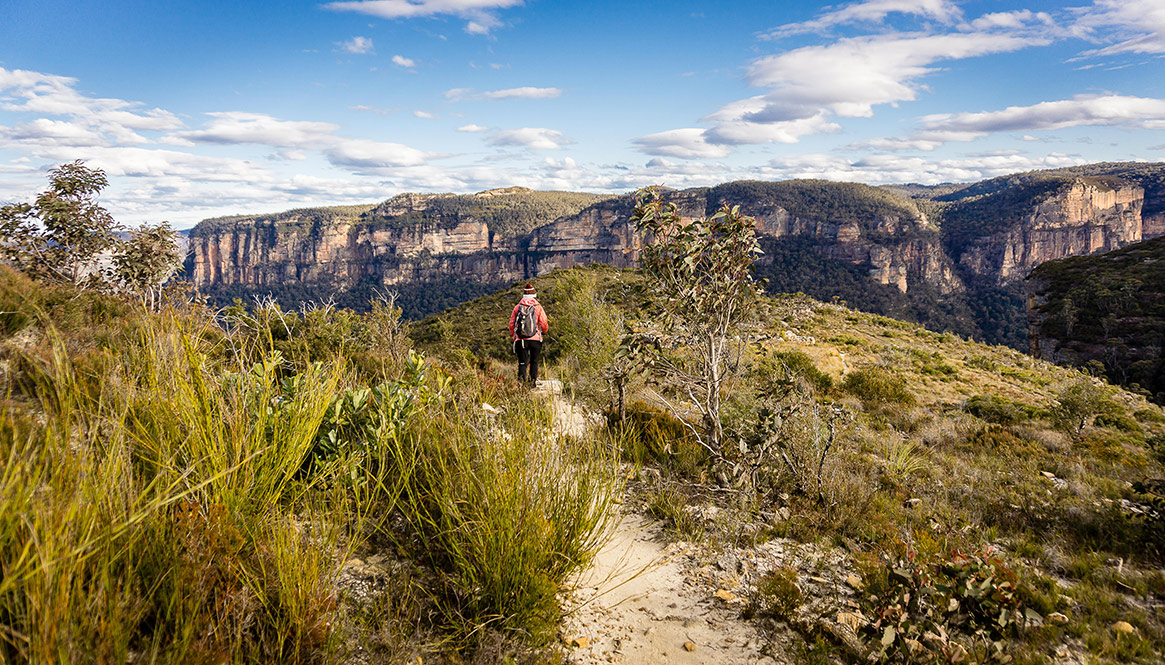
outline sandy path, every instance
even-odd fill
[[[608,545],[600,552],[590,570],[583,575],[567,606],[572,611],[565,622],[562,635],[568,644],[568,662],[577,664],[608,663],[648,664],[657,663],[697,664],[706,663],[777,665],[778,661],[759,652],[765,641],[751,624],[741,619],[742,600],[722,600],[686,570],[687,548],[680,543],[665,548],[660,542],[659,525],[638,514],[626,514]]]

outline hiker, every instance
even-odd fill
[[[514,308],[510,318],[509,330],[513,339],[514,351],[518,359],[518,377],[520,381],[527,381],[532,384],[536,383],[539,373],[539,366],[543,335],[549,328],[548,318],[542,306],[536,299],[535,289],[530,283],[526,283],[522,298]]]

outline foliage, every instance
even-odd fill
[[[643,366],[655,378],[693,403],[703,417],[703,431],[692,429],[692,434],[714,455],[722,455],[721,444],[723,429],[721,410],[722,391],[731,384],[747,336],[743,327],[755,314],[759,289],[751,275],[752,262],[760,252],[753,219],[740,214],[738,207],[725,206],[710,217],[682,224],[676,204],[662,200],[658,188],[640,191],[631,219],[638,231],[652,239],[640,252],[641,270],[656,292],[659,311],[648,325],[642,327],[624,341],[626,345],[643,355]]]
[[[1105,390],[1093,384],[1091,380],[1082,378],[1061,389],[1049,411],[1055,425],[1078,435],[1089,425],[1093,418],[1105,411],[1111,403]]]
[[[740,181],[723,184],[708,190],[709,207],[706,213],[711,214],[718,208],[731,203],[746,203],[758,215],[760,208],[780,207],[796,218],[834,223],[841,221],[853,221],[866,224],[888,217],[895,217],[910,220],[920,217],[915,202],[884,189],[861,184],[818,180],[798,179],[776,182]]]
[[[797,571],[790,567],[778,567],[762,576],[757,583],[757,597],[754,602],[758,611],[766,613],[778,618],[788,617],[803,603],[803,595],[797,583],[798,579]]]
[[[872,366],[850,372],[842,383],[842,389],[858,397],[865,403],[874,405],[883,404],[906,406],[913,405],[917,399],[894,372],[876,366]]]
[[[1033,318],[1036,336],[1052,349],[1050,360],[1083,365],[1091,361],[1102,363],[1107,377],[1111,382],[1143,388],[1160,403],[1165,403],[1165,362],[1161,341],[1165,331],[1165,302],[1161,285],[1165,283],[1165,238],[1156,238],[1099,255],[1074,257],[1044,263],[1033,270],[1029,278],[1029,286],[1038,299]]]
[[[49,174],[50,187],[37,196],[33,204],[12,204],[0,208],[0,251],[5,262],[31,275],[79,284],[90,277],[92,265],[98,254],[116,245],[118,228],[111,215],[93,199],[109,183],[102,169],[88,169],[80,160],[55,167]]]
[[[401,194],[370,210],[361,217],[363,222],[389,228],[406,228],[415,224],[436,223],[448,228],[462,222],[480,222],[488,225],[492,234],[498,238],[515,238],[562,217],[576,214],[585,208],[612,197],[608,195],[557,191],[536,191],[520,187],[512,187],[465,195],[431,195]],[[422,205],[415,205],[414,201],[423,201]]]
[[[572,272],[563,276],[556,287],[555,328],[562,377],[568,382],[574,395],[595,401],[608,392],[612,378],[617,376],[625,381],[625,373],[616,354],[623,329],[623,312],[603,299],[600,276],[594,273]],[[617,399],[609,401],[617,404]]]
[[[401,513],[407,525],[404,543],[419,560],[430,562],[445,583],[441,608],[451,630],[465,640],[484,626],[528,635],[541,643],[550,638],[560,612],[556,596],[565,580],[588,564],[609,525],[611,501],[621,489],[616,460],[600,441],[547,441],[543,438],[548,415],[544,403],[515,403],[496,423],[485,423],[453,406],[427,417],[396,442],[394,452],[403,467],[413,469],[401,499]]]
[[[173,272],[181,267],[181,257],[177,242],[178,234],[170,228],[168,221],[157,225],[143,224],[137,228],[130,230],[128,239],[121,242],[113,258],[112,277],[121,287],[139,295],[149,310],[158,309],[163,285]]]
[[[886,560],[887,589],[879,596],[871,596],[875,620],[862,630],[874,648],[880,662],[958,663],[976,659],[1008,661],[1007,643],[1028,620],[1039,617],[1037,613],[1024,607],[1016,574],[992,553],[966,554],[955,551],[945,560],[928,566],[920,564],[912,555]],[[977,659],[975,655],[981,647],[986,649]]]

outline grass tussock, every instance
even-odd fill
[[[378,550],[415,572],[413,583],[389,586],[375,601],[399,614],[391,640],[378,641],[395,652],[482,649],[514,654],[546,642],[559,616],[554,596],[569,576],[587,563],[603,536],[618,478],[608,444],[555,438],[548,410],[500,384],[471,375],[458,382],[416,353],[376,348],[347,333],[344,312],[304,315],[315,335],[308,344],[270,334],[287,316],[270,305],[250,313],[250,326],[191,306],[151,315],[99,294],[64,295],[3,272],[0,359],[7,394],[0,425],[0,662],[301,663],[345,662],[385,625],[385,617],[371,617],[340,579],[352,554]],[[507,413],[496,422],[487,420],[479,405],[487,397]],[[486,641],[469,639],[475,632],[492,636]]]

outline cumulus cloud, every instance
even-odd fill
[[[770,31],[763,36],[769,38],[778,38],[798,34],[823,31],[829,28],[844,24],[880,22],[892,13],[911,15],[934,20],[947,24],[957,21],[963,14],[957,5],[949,0],[867,0],[863,2],[852,3],[822,14],[813,20],[783,25]]]
[[[356,54],[374,54],[374,49],[372,39],[361,36],[356,36],[344,42],[339,42],[336,44],[339,50],[349,53]]]
[[[727,146],[709,143],[705,138],[703,129],[695,128],[684,128],[655,133],[636,138],[633,142],[642,152],[652,155],[669,156],[687,159],[721,158],[727,156],[731,151]]]
[[[1109,56],[1121,54],[1165,54],[1165,5],[1159,0],[1097,0],[1090,6],[1076,9],[1077,19],[1075,26],[1082,34],[1100,42],[1111,42],[1106,46],[1085,52],[1083,56]]]
[[[751,64],[747,73],[748,82],[754,86],[771,88],[770,100],[788,106],[802,105],[817,109],[824,107],[843,117],[870,117],[874,105],[914,100],[918,91],[918,80],[937,71],[932,67],[939,62],[1014,51],[1035,45],[1046,45],[1052,41],[1047,37],[982,32],[934,35],[918,33],[906,33],[848,38],[823,46],[809,46],[758,59]]]
[[[1155,130],[1165,129],[1165,99],[1161,99],[1113,95],[1099,96],[1079,96],[1069,100],[1050,101],[1028,106],[1013,106],[997,111],[929,115],[921,118],[923,129],[920,136],[946,140],[969,140],[995,132],[1052,130],[1083,126],[1124,126]]]
[[[414,110],[413,113],[414,117],[421,119],[432,119],[436,117],[434,114],[421,110]]]
[[[431,17],[445,15],[455,16],[468,20],[464,30],[470,34],[485,35],[502,24],[496,13],[499,10],[522,5],[524,0],[351,0],[326,3],[324,7],[330,10],[355,12],[386,19],[401,19]]]
[[[513,146],[522,147],[533,150],[554,150],[561,149],[572,142],[560,131],[544,128],[521,128],[519,129],[498,131],[489,137],[488,144],[496,146]]]
[[[76,91],[76,79],[25,70],[10,70],[0,67],[0,109],[16,112],[68,117],[68,121],[40,118],[20,126],[4,128],[5,134],[12,140],[67,146],[74,144],[85,146],[99,144],[144,144],[151,141],[139,132],[167,131],[182,128],[182,122],[173,114],[160,108],[146,109],[139,103],[113,98],[96,98],[83,95]]]
[[[408,68],[414,68],[416,64],[414,60],[400,55],[394,55],[391,60],[395,64],[401,67]]]
[[[488,127],[483,126],[472,123],[457,127],[456,131],[460,132],[473,133],[488,131]]]

